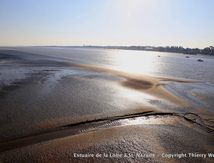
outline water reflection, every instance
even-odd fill
[[[118,87],[120,88],[117,88],[116,96],[124,98],[127,101],[131,101],[135,103],[142,104],[140,105],[144,104],[144,106],[148,106],[152,107],[152,106],[149,102],[149,101],[158,99],[153,96],[145,93],[130,89],[122,87]]]
[[[165,124],[167,120],[169,123],[169,121],[174,122],[172,121],[176,121],[175,117],[163,116],[150,116],[146,117],[142,116],[143,117],[139,117],[128,119],[124,119],[119,121],[120,123],[120,125],[138,125],[145,124],[143,125],[148,124]]]
[[[140,52],[136,51],[124,50],[112,50],[109,55],[111,57],[113,68],[118,70],[131,73],[146,74],[156,72],[159,67],[157,63],[158,62],[158,58],[156,54],[151,54],[153,53],[148,54],[144,53],[144,54]]]

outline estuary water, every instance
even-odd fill
[[[155,75],[176,77],[179,78],[194,79],[206,82],[214,83],[214,71],[212,71],[214,67],[214,56],[196,55],[188,55],[173,53],[156,52],[148,51],[124,50],[119,50],[87,48],[74,48],[52,47],[26,47],[20,48],[13,48],[27,52],[52,57],[56,59],[69,61],[77,63],[97,65],[115,69],[127,72],[143,74]],[[203,59],[205,62],[198,62],[197,59]],[[189,58],[186,58],[187,55]]]
[[[204,125],[213,126],[214,84],[214,57],[210,56],[191,55],[187,58],[184,54],[169,53],[142,51],[109,49],[54,47],[6,47],[0,49],[0,126],[0,141],[2,142],[29,135],[37,134],[55,128],[88,120],[107,117],[120,116],[148,111],[157,112],[166,112],[187,114],[194,119],[199,116],[203,121]],[[204,62],[198,62],[199,57]]]

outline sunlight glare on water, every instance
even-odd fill
[[[128,100],[130,100],[137,103],[144,103],[144,105],[151,106],[149,103],[150,100],[156,100],[156,98],[154,96],[141,92],[130,89],[124,88],[122,86],[121,90],[117,91],[117,93],[116,93],[118,97],[122,97]]]
[[[131,50],[124,51],[126,50],[120,51],[115,50],[111,51],[111,56],[113,63],[113,68],[124,72],[142,74],[148,74],[154,72],[158,69],[157,59],[157,55],[153,54],[143,54],[138,51],[129,51]]]

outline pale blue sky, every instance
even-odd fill
[[[214,0],[0,0],[0,45],[77,45],[89,44],[92,45],[155,45],[153,46],[180,45],[186,47],[197,47],[201,48],[207,46],[214,45]]]

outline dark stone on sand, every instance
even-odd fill
[[[201,59],[196,60],[199,62],[205,62]]]

